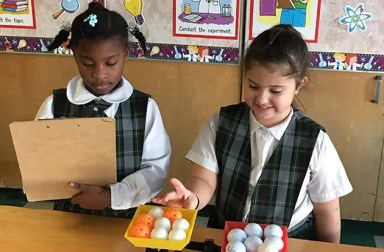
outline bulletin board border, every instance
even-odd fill
[[[313,50],[310,54],[310,68],[317,69],[344,71],[373,72],[384,72],[384,55],[374,54],[351,53],[333,52],[314,52]],[[0,36],[0,52],[25,53],[34,53],[56,55],[72,54],[71,50],[61,48],[64,50],[53,52],[47,52],[46,47],[52,42],[52,38],[35,37]],[[184,53],[188,52],[187,48],[190,44],[186,45],[176,44],[154,43],[147,43],[147,52],[145,56],[138,42],[132,42],[130,50],[130,58],[135,59],[144,59],[168,61],[179,61],[188,62],[188,59],[183,57]],[[209,62],[200,62],[198,58],[191,62],[202,63],[232,64],[235,65],[240,65],[240,52],[239,48],[227,47],[207,46],[212,58]],[[353,65],[347,60],[355,56]],[[335,64],[337,57],[341,57],[339,64]],[[195,45],[199,47],[204,45]],[[334,67],[338,65],[341,67]]]
[[[322,69],[327,70],[347,71],[358,72],[384,72],[384,55],[373,54],[353,53],[331,52],[310,52],[310,68]]]
[[[73,54],[71,50],[64,47],[60,47],[53,52],[49,52],[46,47],[51,44],[53,38],[34,37],[4,36],[0,36],[0,52],[21,53],[35,53],[57,55],[71,55]],[[190,44],[184,45],[176,44],[154,43],[147,43],[147,53],[144,55],[142,48],[138,42],[131,42],[129,57],[135,59],[135,58],[159,60],[183,61],[187,62],[189,60],[183,55],[188,53],[187,47],[192,45]],[[212,59],[208,61],[200,62],[199,57],[193,57],[193,61],[191,57],[191,62],[202,63],[233,64],[235,65],[239,64],[239,48],[211,46],[206,46]],[[205,45],[195,45],[197,48]]]

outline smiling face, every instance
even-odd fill
[[[75,60],[77,64],[79,72],[88,90],[94,95],[98,96],[106,94],[112,91],[119,83],[122,77],[124,68],[125,58],[128,52],[128,48],[119,39],[113,39],[109,40],[95,41],[85,40],[80,42],[74,49]]]
[[[297,80],[291,76],[284,76],[284,67],[280,66],[276,66],[272,68],[267,68],[258,63],[256,63],[245,72],[244,97],[246,102],[251,109],[254,116],[257,121],[266,127],[270,128],[282,122],[290,114],[291,105],[295,95],[298,94],[300,88],[305,85],[307,81],[307,77],[305,77],[300,81],[300,85],[297,85]]]

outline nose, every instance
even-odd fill
[[[92,77],[98,80],[103,79],[107,76],[107,71],[106,67],[101,64],[97,64],[99,65],[95,65],[95,66],[92,73]]]
[[[256,102],[259,105],[267,104],[269,99],[268,93],[267,90],[264,90],[263,89],[259,90],[256,94],[256,98],[255,96]]]

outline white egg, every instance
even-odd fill
[[[245,246],[242,242],[238,241],[232,241],[228,243],[226,247],[226,252],[246,252],[246,250]]]
[[[255,236],[251,236],[245,239],[244,243],[247,252],[258,252],[258,248],[263,242],[259,237]]]
[[[163,216],[164,212],[162,208],[160,207],[154,207],[150,209],[148,213],[154,217],[156,219]]]
[[[251,236],[256,236],[260,238],[264,237],[263,236],[263,230],[261,226],[259,224],[255,223],[248,223],[244,229],[244,230],[248,237]]]
[[[186,231],[187,231],[189,227],[189,223],[186,219],[182,218],[175,220],[172,225],[172,228],[175,229],[180,229]]]
[[[237,228],[234,228],[228,232],[227,238],[228,242],[234,241],[235,240],[239,241],[244,242],[244,241],[247,237],[246,233],[241,229]]]
[[[277,236],[281,238],[283,236],[283,232],[280,226],[279,226],[275,224],[271,224],[267,226],[264,230],[264,237],[270,236],[273,235]]]
[[[154,228],[151,232],[151,238],[154,239],[167,240],[168,236],[168,232],[165,228],[161,227],[158,227]]]
[[[262,244],[258,247],[258,252],[279,252],[278,248],[274,245],[264,243]]]
[[[168,232],[171,228],[171,223],[169,219],[165,217],[159,217],[161,218],[157,218],[154,225],[156,227],[162,227],[166,229]]]
[[[269,236],[267,236],[264,241],[264,243],[269,244],[275,245],[279,250],[283,249],[284,245],[284,244],[283,240],[280,237],[273,235]]]
[[[169,233],[168,238],[169,240],[180,241],[185,240],[186,238],[186,234],[184,230],[178,229],[172,229]]]

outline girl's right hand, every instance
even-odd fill
[[[159,195],[152,199],[152,202],[163,205],[169,207],[173,207],[190,209],[194,209],[198,206],[199,201],[196,195],[191,191],[185,188],[185,187],[178,179],[174,178],[172,178],[171,180],[170,178],[170,183],[174,186],[175,190],[164,194],[163,195]]]

